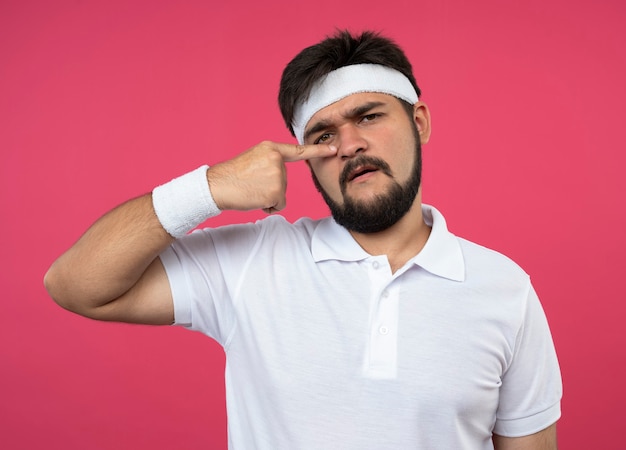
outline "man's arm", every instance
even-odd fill
[[[174,319],[172,298],[168,280],[158,255],[174,241],[161,224],[154,210],[151,193],[131,200],[114,209],[95,222],[75,244],[52,264],[44,279],[45,286],[52,298],[63,307],[84,316],[100,320],[153,324],[171,324]],[[270,213],[285,207],[286,175],[285,162],[333,156],[337,149],[324,145],[295,145],[264,142],[232,159],[211,167],[207,173],[208,183],[218,208],[240,210],[263,209]]]
[[[557,442],[556,423],[547,428],[534,434],[527,436],[513,438],[500,436],[494,434],[493,436],[494,450],[557,450]]]
[[[169,287],[164,270],[157,256],[174,240],[163,228],[154,212],[151,195],[148,194],[129,201],[114,209],[95,222],[79,240],[53,263],[44,278],[44,283],[51,297],[61,306],[78,314],[96,319],[155,324],[173,323],[173,309]]]

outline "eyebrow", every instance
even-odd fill
[[[355,107],[341,114],[342,117],[348,119],[353,119],[357,117],[361,116],[365,114],[371,110],[377,107],[385,105],[385,103],[380,101],[372,101]],[[307,141],[310,136],[326,129],[332,127],[332,122],[328,120],[322,120],[317,122],[309,129],[305,132],[304,136],[304,140]]]

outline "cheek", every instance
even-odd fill
[[[397,149],[403,149],[397,153],[398,159],[396,162],[398,168],[402,173],[406,175],[411,173],[415,162],[416,156],[416,143],[414,138],[409,138],[401,140],[397,144]]]
[[[315,165],[308,161],[309,168],[312,174],[321,188],[332,198],[334,198],[337,202],[340,196],[339,177],[339,172],[337,168],[334,168],[332,164],[326,164],[322,161],[316,161]]]
[[[331,164],[322,160],[318,159],[314,161],[306,161],[310,169],[315,176],[322,185],[326,188],[328,184],[333,178],[333,172]]]

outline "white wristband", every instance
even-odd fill
[[[206,174],[209,166],[205,165],[193,171],[172,180],[155,188],[152,193],[153,208],[163,228],[173,237],[180,238],[210,217],[218,215],[221,211],[214,201],[209,188]]]

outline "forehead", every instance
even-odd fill
[[[307,124],[305,129],[308,131],[321,122],[327,122],[345,118],[349,118],[355,113],[359,112],[361,108],[375,104],[380,107],[401,107],[400,100],[391,95],[382,93],[365,92],[352,94],[319,110],[313,115]]]

